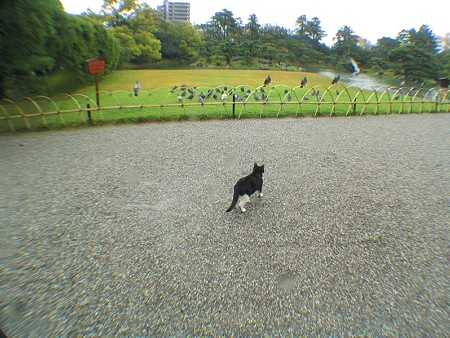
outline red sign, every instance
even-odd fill
[[[104,72],[105,66],[105,60],[103,59],[89,59],[91,60],[87,60],[88,68],[89,66],[89,71],[91,74],[100,73]]]

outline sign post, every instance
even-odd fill
[[[99,79],[98,74],[104,72],[105,64],[105,60],[101,58],[94,58],[96,59],[91,59],[86,61],[88,65],[90,74],[95,74],[95,79],[96,97],[97,107],[100,108],[99,89]]]

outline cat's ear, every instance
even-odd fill
[[[257,169],[258,167],[257,163],[255,162],[254,161],[254,165],[253,169]]]

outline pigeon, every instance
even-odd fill
[[[224,92],[221,97],[222,102],[223,101],[226,100],[228,95]]]
[[[260,101],[261,99],[255,92],[254,97],[255,101]]]
[[[271,83],[271,79],[269,75],[268,75],[266,79],[264,81],[264,86],[265,86]]]
[[[244,102],[244,99],[238,95],[235,95],[235,100],[239,102]]]
[[[331,83],[333,85],[337,83],[338,83],[338,82],[340,79],[340,75],[339,75],[335,77],[334,77]]]
[[[240,88],[241,92],[245,92],[245,88],[243,87]]]
[[[359,69],[358,65],[355,60],[351,57],[350,58],[350,62],[352,66],[353,70],[352,77],[356,77],[360,72],[360,67]]]
[[[306,77],[304,77],[301,81],[300,88],[301,88],[305,87],[303,86],[306,85],[307,81],[308,81]]]
[[[183,99],[181,95],[178,95],[177,100],[181,102]]]
[[[194,95],[192,92],[187,98],[187,99],[192,100],[194,96]]]

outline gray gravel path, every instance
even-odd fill
[[[341,337],[350,336],[387,336],[444,337],[450,332],[449,281],[450,114],[425,114],[419,115],[217,121],[128,125],[0,136],[0,224],[0,326],[9,337],[150,336],[305,336]],[[225,212],[231,201],[234,182],[251,170],[254,160],[266,166],[264,198],[252,200],[245,214]]]

